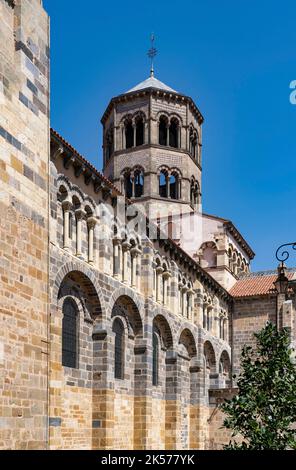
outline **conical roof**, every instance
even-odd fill
[[[142,82],[126,92],[126,93],[130,93],[133,92],[150,88],[153,88],[170,92],[177,93],[176,90],[173,89],[154,77],[155,76],[150,76],[149,78]]]

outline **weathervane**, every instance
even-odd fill
[[[151,65],[150,76],[153,77],[154,75],[154,59],[157,54],[157,51],[155,47],[154,46],[155,37],[153,33],[151,35],[151,47],[148,52],[148,56],[151,60]]]

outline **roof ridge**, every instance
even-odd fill
[[[275,270],[269,270],[257,271],[248,273],[244,273],[239,276],[239,280],[247,279],[249,278],[260,277],[277,275],[277,269],[273,269]],[[286,268],[286,271],[290,273],[295,272],[296,272],[296,267],[289,267],[291,268]]]

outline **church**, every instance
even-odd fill
[[[296,271],[282,266],[276,271],[251,273],[251,262],[256,254],[231,220],[202,212],[202,171],[204,155],[202,145],[204,117],[193,99],[159,80],[152,69],[148,78],[111,99],[101,119],[103,138],[103,170],[99,171],[50,125],[50,80],[49,19],[41,0],[0,0],[0,326],[0,449],[49,450],[161,449],[172,450],[201,449],[220,449],[230,440],[218,405],[237,391],[233,375],[238,372],[241,349],[246,344],[253,344],[253,333],[263,327],[268,319],[291,330],[291,341],[295,340],[295,297],[293,287]],[[287,290],[276,289],[279,277],[290,283]]]

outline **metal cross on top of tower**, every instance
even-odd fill
[[[151,65],[150,76],[153,77],[154,75],[154,59],[157,54],[157,49],[154,47],[155,37],[153,33],[151,35],[151,47],[148,52],[148,56],[151,60]]]

